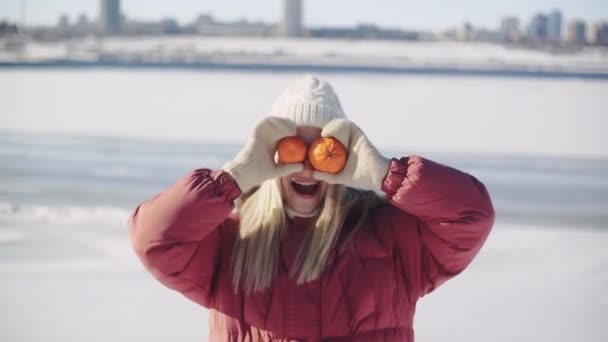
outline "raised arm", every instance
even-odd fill
[[[392,206],[386,214],[391,220],[386,224],[394,228],[393,237],[396,249],[402,262],[403,272],[412,301],[428,293],[450,278],[463,271],[480,249],[487,237],[494,222],[494,210],[486,188],[474,177],[456,169],[416,156],[406,158],[389,160],[380,153],[357,125],[347,119],[336,119],[326,125],[321,134],[339,139],[349,150],[348,160],[343,170],[337,174],[315,172],[315,178],[331,183],[336,183],[386,194]]]
[[[212,171],[208,169],[198,169],[186,175],[165,191],[139,205],[129,220],[130,237],[134,250],[146,268],[161,282],[168,287],[180,292],[192,300],[204,306],[209,306],[211,293],[220,247],[220,227],[227,218],[234,206],[233,201],[240,193],[234,179],[228,174],[222,171]]]
[[[211,304],[212,293],[222,238],[222,226],[227,220],[234,207],[234,199],[244,192],[268,179],[275,178],[302,170],[303,164],[278,165],[273,161],[277,143],[281,138],[296,134],[296,126],[292,121],[283,118],[269,117],[257,124],[252,135],[245,145],[233,159],[224,165],[223,171],[212,171],[208,169],[199,169],[184,177],[164,192],[140,205],[135,211],[129,221],[131,241],[137,254],[147,269],[159,280],[168,287],[180,292],[192,300],[207,307]]]
[[[494,222],[494,208],[485,186],[474,177],[456,169],[416,156],[411,156],[399,160],[393,159],[382,187],[395,209],[392,216],[393,236],[402,264],[404,277],[414,300],[430,292],[452,277],[462,272],[470,263],[486,241]]]

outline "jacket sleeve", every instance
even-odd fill
[[[222,171],[213,171],[206,169],[198,169],[186,175],[165,191],[139,205],[129,219],[129,234],[133,248],[147,270],[164,285],[180,292],[192,300],[206,307],[210,306],[210,300],[220,247],[220,228],[234,207],[233,201],[240,193],[238,187],[230,175]]]
[[[396,209],[391,211],[394,242],[400,258],[406,285],[414,301],[432,291],[447,280],[462,272],[470,263],[486,241],[494,222],[494,209],[485,186],[474,177],[459,170],[416,156],[410,156],[399,160],[393,159],[382,187],[390,202]]]

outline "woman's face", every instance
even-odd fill
[[[317,180],[313,178],[313,169],[308,160],[304,160],[304,169],[300,172],[290,174],[281,178],[281,183],[283,195],[283,201],[286,206],[297,213],[305,215],[312,213],[319,208],[321,202],[325,195],[327,187],[327,183]],[[314,139],[320,137],[321,129],[314,127],[298,127],[297,131],[297,135],[304,139],[307,145],[310,145]]]

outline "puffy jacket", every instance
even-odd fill
[[[250,294],[234,293],[230,265],[232,251],[239,224],[238,213],[234,212],[234,200],[241,194],[231,175],[220,170],[198,169],[181,179],[168,189],[140,205],[129,219],[131,241],[137,254],[145,266],[160,282],[210,310],[210,341],[414,341],[413,318],[417,300],[464,270],[478,252],[487,238],[494,222],[494,210],[486,188],[474,176],[415,155],[398,160],[394,158],[382,186],[389,203],[371,210],[364,225],[353,237],[348,248],[341,252],[336,248],[330,253],[325,270],[316,281],[300,285],[287,275],[308,223],[306,218],[289,219],[289,232],[281,242],[280,260],[275,281],[266,290]]]

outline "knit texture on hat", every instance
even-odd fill
[[[314,76],[308,75],[289,84],[284,92],[275,102],[269,115],[288,118],[295,122],[297,126],[310,126],[322,128],[330,121],[337,118],[346,118],[338,98],[331,85],[324,81],[320,80]]]

